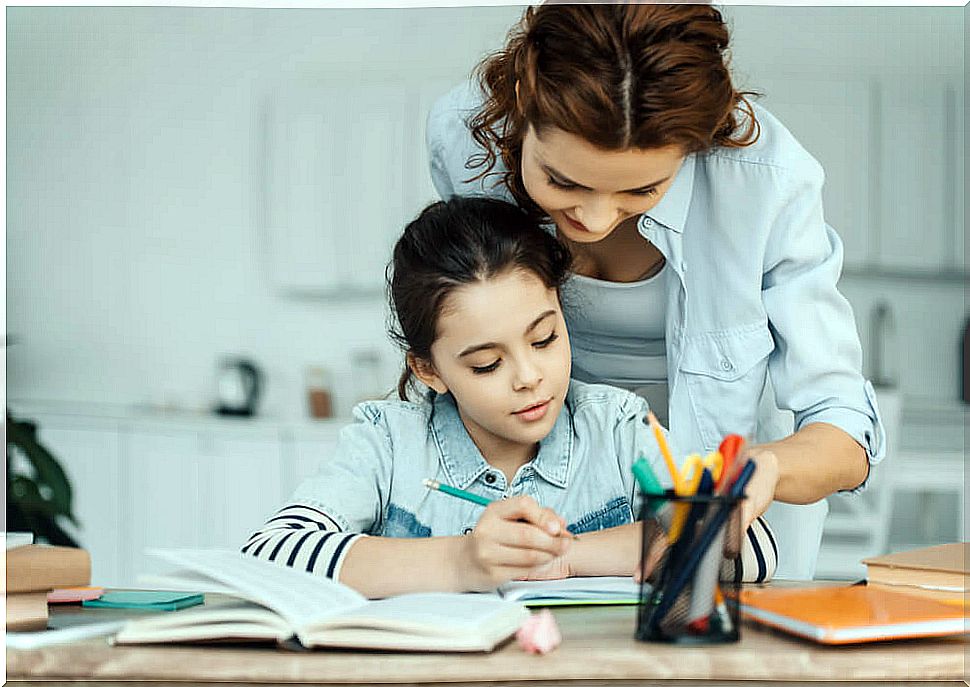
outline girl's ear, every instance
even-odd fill
[[[406,363],[416,378],[439,394],[444,394],[448,392],[448,387],[437,374],[431,361],[426,360],[418,357],[409,352],[406,356]]]

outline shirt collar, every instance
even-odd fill
[[[649,211],[641,216],[640,225],[642,231],[645,217],[650,219],[678,233],[682,233],[685,225],[692,196],[696,155],[692,153],[686,156],[672,184],[658,204]]]
[[[432,434],[438,448],[442,465],[452,485],[464,489],[490,468],[465,428],[452,395],[448,393],[434,395],[431,422]],[[573,428],[571,408],[565,404],[550,433],[540,441],[537,456],[532,462],[533,468],[538,475],[555,486],[564,488],[568,485],[569,461],[571,456]]]

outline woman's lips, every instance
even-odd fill
[[[516,412],[512,414],[527,422],[533,422],[542,419],[548,410],[551,399],[538,404],[531,406]]]
[[[575,228],[580,231],[588,232],[589,230],[585,225],[578,221],[573,219],[567,215],[564,214],[564,216],[571,226]]]

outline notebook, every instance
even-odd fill
[[[153,585],[165,589],[221,592],[237,598],[232,604],[201,607],[130,621],[113,640],[117,644],[180,642],[216,640],[295,642],[305,648],[338,647],[414,651],[487,652],[516,631],[529,613],[523,605],[490,594],[412,593],[371,602],[345,584],[232,551],[194,550],[151,550],[147,552],[181,567],[173,573],[148,578]]]
[[[823,644],[841,644],[962,634],[970,631],[962,607],[883,588],[854,585],[846,587],[830,587],[762,589],[742,590],[740,594],[740,609],[743,617]]]
[[[527,607],[583,605],[633,605],[639,603],[640,585],[633,581],[633,577],[575,577],[571,578],[543,581],[512,581],[501,586],[497,592],[506,600],[523,602]]]
[[[83,600],[82,605],[86,607],[105,608],[117,608],[164,611],[173,611],[201,604],[204,602],[203,595],[198,593],[143,590],[133,590],[129,591],[113,591],[105,592],[96,599]]]
[[[928,547],[870,558],[861,561],[867,566],[867,579],[871,582],[892,585],[906,585],[950,592],[961,592],[970,591],[970,543],[964,542]]]

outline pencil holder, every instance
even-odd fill
[[[733,577],[721,579],[722,559],[736,557],[741,533],[728,531],[740,527],[740,506],[744,497],[718,496],[676,496],[669,490],[662,496],[646,495],[641,514],[643,529],[641,560],[643,579],[641,584],[636,635],[637,640],[687,644],[733,643],[740,640],[738,598],[738,581]]]

